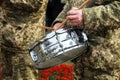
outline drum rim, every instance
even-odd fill
[[[63,53],[57,56],[58,56],[51,59],[42,63],[39,63],[39,62],[35,62],[34,66],[35,65],[35,68],[43,70],[42,69],[46,69],[55,66],[70,60],[75,59],[76,57],[79,57],[81,55],[85,53],[86,53],[87,50],[87,43],[86,43],[80,47],[75,50],[75,51],[73,51],[71,50],[66,53]],[[55,60],[57,63],[52,64]],[[74,56],[69,56],[69,55],[74,55]],[[61,61],[61,59],[63,60]],[[48,65],[49,64],[49,66]],[[67,57],[66,56],[67,56]],[[69,56],[69,57],[68,56]],[[64,59],[63,59],[64,58]]]

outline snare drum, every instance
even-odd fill
[[[81,29],[77,28],[63,28],[61,29],[60,29],[56,31],[51,32],[46,35],[42,38],[34,43],[29,47],[29,52],[31,57],[35,64],[35,67],[39,69],[43,69],[47,68],[52,67],[65,62],[66,61],[71,60],[77,57],[86,52],[88,44],[87,41],[88,40],[86,35]]]

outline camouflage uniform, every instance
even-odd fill
[[[91,47],[89,52],[85,54],[84,54],[77,58],[72,61],[75,63],[75,74],[76,72],[75,79],[78,80],[117,80],[120,75],[120,0],[95,0],[93,7],[89,8],[83,8],[84,25],[83,26],[85,32],[87,33],[89,41]],[[77,7],[81,5],[85,0],[68,0],[68,1],[65,6],[64,9],[59,15],[56,19],[55,22],[58,21],[60,22],[64,20],[66,15],[66,12],[71,9],[72,6]],[[66,25],[70,25],[68,21]]]
[[[44,35],[45,31],[44,29],[40,28],[40,26],[44,26],[45,24],[45,13],[47,5],[47,0],[9,0],[4,0],[2,4],[1,2],[0,9],[0,64],[1,64],[3,68],[2,72],[2,76],[3,80],[37,80],[37,74],[35,70],[37,70],[33,67],[33,63],[28,53],[28,48],[30,45],[32,43],[39,39]],[[34,23],[38,23],[39,26],[33,26]]]
[[[67,0],[61,0],[61,3],[65,3],[63,4],[67,3]]]

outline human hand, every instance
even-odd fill
[[[73,7],[70,11],[67,12],[67,17],[66,18],[73,24],[71,25],[78,26],[79,26],[83,24],[83,16],[81,8],[80,10],[77,8]]]
[[[56,30],[58,29],[58,27],[62,24],[59,22],[57,23],[55,23],[53,27],[55,31]]]

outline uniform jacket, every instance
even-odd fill
[[[28,0],[23,1],[13,0],[5,0],[7,1],[3,1],[3,2],[0,6],[0,27],[1,31],[0,33],[1,39],[0,37],[0,42],[2,47],[7,49],[11,51],[28,51],[29,46],[37,40],[38,40],[44,35],[45,31],[44,29],[40,28],[40,26],[44,26],[45,24],[45,13],[47,5],[46,5],[48,1],[46,0],[34,0],[26,1]],[[38,24],[38,26],[37,26],[33,24]]]
[[[91,47],[91,51],[89,56],[83,55],[78,58],[77,59],[75,63],[75,70],[80,79],[79,80],[116,80],[112,78],[108,78],[112,75],[114,75],[118,77],[120,74],[120,36],[120,0],[95,0],[95,2],[93,6],[91,7],[85,7],[81,10],[83,10],[83,15],[84,23],[83,28],[86,33],[87,33],[88,39],[89,42]],[[61,22],[65,19],[66,15],[66,12],[70,10],[73,7],[78,7],[86,0],[68,0],[63,10],[59,15],[54,22],[54,23],[58,21]],[[109,77],[103,78],[103,75],[110,75]],[[66,25],[71,25],[68,20],[68,23],[67,21]],[[82,78],[80,78],[81,76],[82,73]],[[95,76],[94,74],[96,74],[96,78]],[[84,79],[83,77],[84,75]]]
[[[40,28],[40,27],[45,25],[45,13],[47,5],[48,0],[2,0],[2,2],[0,2],[0,65],[2,68],[2,79],[5,80],[37,80],[38,78],[36,70],[33,66],[34,65],[32,60],[28,52],[28,49],[31,43],[33,43],[44,35],[45,31],[44,29]],[[37,22],[38,26],[35,25]]]
[[[85,29],[89,29],[87,28],[97,30],[101,25],[105,27],[106,25],[106,27],[109,26],[109,29],[114,27],[115,28],[119,27],[120,23],[120,7],[119,9],[120,5],[120,0],[95,0],[94,6],[91,8],[85,8],[83,9],[84,25]],[[66,12],[72,8],[73,7],[78,7],[86,0],[76,0],[78,1],[74,0],[68,0],[68,1],[65,6],[64,9],[59,15],[55,21],[62,21],[64,20],[66,16]]]

